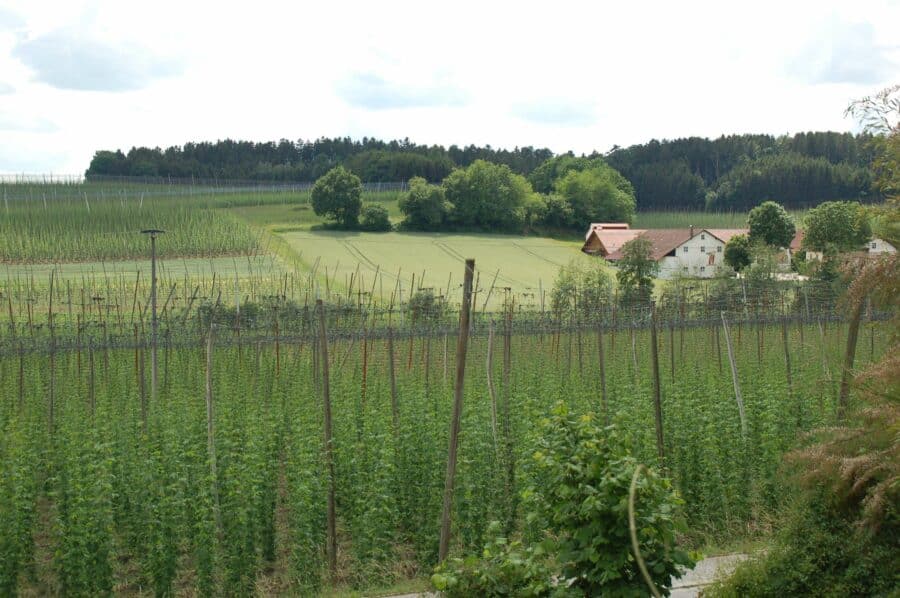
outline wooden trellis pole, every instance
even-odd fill
[[[316,303],[319,314],[319,340],[321,355],[320,360],[322,372],[322,390],[324,414],[324,427],[326,466],[329,480],[327,502],[327,554],[330,573],[333,579],[336,575],[337,565],[336,513],[335,490],[335,468],[333,450],[332,427],[332,414],[330,398],[329,368],[328,357],[328,344],[326,330],[325,306],[319,298]]]
[[[463,288],[463,297],[460,314],[459,331],[456,359],[456,384],[454,398],[453,414],[450,425],[450,434],[447,469],[445,480],[439,547],[439,562],[446,560],[449,552],[451,525],[453,492],[456,470],[459,433],[463,402],[463,393],[467,347],[470,324],[470,316],[472,301],[472,285],[475,267],[475,259],[467,259],[465,263],[465,272]]]
[[[659,461],[661,466],[664,466],[665,458],[661,398],[661,391],[658,348],[657,321],[657,316],[654,302],[651,302],[651,353],[653,384],[653,393],[656,437]]]
[[[721,312],[721,316],[728,354],[731,370],[735,397],[738,407],[742,433],[742,437],[746,440],[746,425],[744,408],[735,358],[728,327],[724,312]]]

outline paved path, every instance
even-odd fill
[[[691,598],[699,596],[700,590],[714,581],[720,576],[729,575],[739,563],[748,557],[744,554],[732,554],[707,558],[699,561],[695,567],[679,579],[673,582],[671,596],[673,598]]]
[[[698,596],[702,588],[711,584],[718,576],[730,574],[739,563],[749,557],[744,554],[733,554],[707,558],[699,561],[695,567],[679,579],[674,581],[670,598],[694,598]],[[420,594],[409,594],[394,596],[390,598],[437,598],[437,594],[431,593],[422,593]]]

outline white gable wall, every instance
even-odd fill
[[[871,254],[892,253],[896,253],[897,249],[892,245],[884,240],[879,238],[873,238],[867,245],[868,252]]]
[[[677,275],[700,278],[710,278],[715,276],[719,273],[721,268],[727,268],[724,262],[724,243],[706,231],[700,231],[691,239],[676,248],[675,255],[663,257],[659,262],[659,278],[671,278]]]

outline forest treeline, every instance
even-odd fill
[[[693,209],[744,210],[770,198],[790,208],[802,208],[835,199],[875,200],[871,182],[872,143],[870,135],[832,132],[811,132],[785,136],[749,134],[725,136],[714,139],[696,137],[649,142],[624,148],[616,147],[604,155],[595,152],[586,158],[601,158],[633,184],[638,209],[683,210]],[[432,183],[440,182],[457,167],[466,167],[479,160],[506,165],[515,173],[527,176],[537,192],[549,193],[553,182],[546,175],[546,162],[556,156],[548,148],[518,147],[510,150],[470,145],[465,147],[415,144],[406,139],[389,141],[366,138],[356,140],[343,138],[255,143],[247,141],[192,142],[164,149],[140,147],[127,151],[97,151],[85,175],[89,178],[100,175],[313,182],[335,166],[342,165],[367,182],[398,182],[419,176]]]

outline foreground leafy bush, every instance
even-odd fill
[[[649,592],[633,554],[629,532],[628,507],[630,488],[638,463],[631,455],[626,438],[613,427],[600,427],[594,414],[572,415],[561,402],[542,424],[542,434],[533,457],[532,482],[523,497],[527,512],[526,519],[533,542],[527,546],[498,539],[486,547],[482,559],[455,559],[440,567],[432,579],[434,586],[452,596],[478,595],[555,596],[644,596]],[[679,576],[679,567],[693,567],[693,562],[687,554],[675,547],[676,533],[682,527],[675,514],[681,502],[669,482],[651,470],[640,477],[636,486],[635,515],[638,543],[652,581],[660,591],[667,591],[673,577]]]

